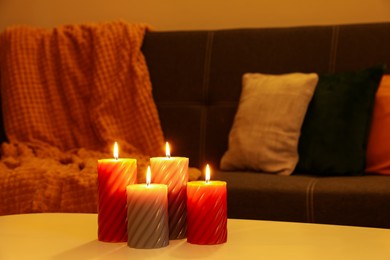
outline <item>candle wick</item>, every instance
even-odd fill
[[[206,183],[209,183],[209,179],[206,179]]]

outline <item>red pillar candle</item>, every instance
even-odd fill
[[[187,187],[187,211],[188,209],[187,242],[194,244],[207,245],[220,244],[227,241],[227,199],[226,182],[220,181],[210,181],[210,170],[208,164],[206,167],[206,181],[196,181],[188,182]]]
[[[150,171],[150,167],[148,167],[146,179],[146,184],[133,184],[127,186],[127,204],[128,208],[127,214],[128,218],[128,246],[132,248],[139,248],[143,249],[150,248],[159,248],[167,246],[169,242],[168,212],[168,208],[167,185],[163,184],[151,184]]]
[[[114,159],[104,159],[98,160],[98,241],[111,242],[127,242],[127,212],[126,207],[127,203],[126,194],[126,187],[130,184],[136,183],[136,177],[137,165],[136,159],[118,159],[118,150],[117,143],[114,144]]]
[[[186,187],[188,180],[188,169],[189,159],[184,157],[171,157],[170,154],[169,144],[166,142],[166,157],[154,157],[150,159],[151,171],[153,172],[152,181],[154,183],[166,184],[168,188],[168,203],[169,225],[169,233],[170,239],[181,239],[186,237],[187,223],[187,208]]]

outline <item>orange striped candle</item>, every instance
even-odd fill
[[[188,169],[189,159],[185,157],[170,157],[170,151],[169,144],[166,142],[166,157],[156,157],[150,158],[150,162],[151,170],[153,174],[152,179],[152,183],[166,184],[168,188],[168,204],[169,226],[169,239],[181,239],[186,237],[187,223],[187,196],[186,187],[188,180]]]
[[[227,240],[227,199],[226,182],[220,181],[210,181],[210,169],[208,165],[206,167],[206,181],[196,181],[188,182],[187,187],[187,195],[188,219],[187,242],[194,244],[209,245],[225,243]]]
[[[104,159],[98,160],[98,241],[111,242],[126,242],[128,237],[127,232],[127,198],[126,187],[130,184],[136,183],[136,179],[137,163],[136,159],[118,159],[118,147],[116,142],[114,148],[114,159]]]

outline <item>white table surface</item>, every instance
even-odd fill
[[[332,259],[363,259],[367,260],[390,259],[390,229],[383,229],[296,223],[228,219],[228,242],[224,244],[208,246],[194,245],[187,243],[185,239],[171,241],[168,247],[157,249],[134,249],[127,247],[127,243],[106,243],[97,241],[97,214],[64,214],[56,213],[52,214],[31,214],[4,216],[0,217],[0,260],[13,259],[240,259]]]

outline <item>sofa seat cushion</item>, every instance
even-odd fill
[[[352,177],[348,176],[323,177],[318,179],[313,190],[312,203],[311,222],[318,223],[347,225],[386,228],[390,228],[390,209],[389,205],[390,197],[390,180],[389,176],[379,175],[367,175],[365,176],[356,176]]]
[[[315,177],[307,176],[283,176],[258,172],[242,171],[231,172],[225,171],[213,171],[212,175],[212,179],[217,180],[222,180],[227,182],[228,198],[228,218],[272,220],[284,221],[307,222],[306,208],[307,206],[307,193],[309,188]]]
[[[227,182],[228,200],[228,217],[233,218],[299,222],[329,224],[350,225],[371,227],[390,228],[390,209],[388,205],[390,198],[390,177],[381,175],[322,177],[299,174],[284,176],[255,172],[239,172],[213,171],[212,178],[216,180],[222,180]]]

